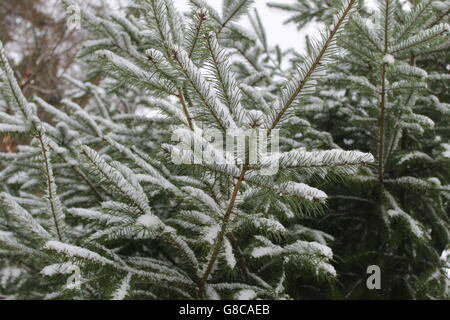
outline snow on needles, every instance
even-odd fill
[[[137,223],[149,229],[154,229],[158,227],[160,221],[158,217],[152,214],[141,215],[137,220]]]
[[[44,244],[44,249],[55,251],[66,255],[73,258],[79,258],[87,260],[94,261],[103,265],[112,264],[109,260],[101,256],[97,253],[84,248],[72,245],[57,241],[49,241]]]

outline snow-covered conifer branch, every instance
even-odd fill
[[[302,150],[293,150],[289,152],[275,155],[268,158],[262,166],[269,166],[278,159],[280,168],[307,168],[328,167],[330,168],[344,166],[366,165],[374,163],[375,159],[371,154],[354,151],[349,151],[339,150],[318,151],[309,152]]]
[[[179,189],[168,180],[155,168],[149,163],[136,154],[128,148],[122,145],[115,141],[110,137],[104,138],[114,147],[119,151],[123,153],[133,161],[135,162],[135,164],[143,169],[155,178],[159,186],[160,186],[164,189],[170,190],[175,193],[179,193]]]
[[[152,74],[145,71],[131,62],[129,60],[119,56],[112,52],[107,50],[100,50],[96,52],[99,57],[106,60],[111,66],[111,72],[119,72],[119,77],[125,77],[134,80],[130,85],[142,86],[150,90],[157,95],[162,93],[167,95],[171,95],[175,96],[174,86],[172,82],[164,79],[160,78],[159,74]]]
[[[233,1],[229,1],[228,5],[224,8],[223,16],[222,20],[218,34],[225,28],[227,27],[229,23],[233,20],[237,20],[241,15],[245,14],[248,9],[254,2],[254,0],[231,0]]]
[[[279,99],[276,103],[274,109],[271,114],[269,129],[275,129],[286,115],[286,114],[302,93],[310,93],[313,88],[316,77],[324,70],[324,66],[328,63],[332,53],[336,50],[336,38],[343,29],[351,14],[357,1],[355,0],[346,0],[341,11],[335,18],[334,23],[327,32],[321,34],[321,39],[316,41],[316,45],[312,54],[303,64],[299,66],[292,80],[288,81],[285,86]]]
[[[444,34],[449,32],[450,28],[448,24],[443,23],[433,27],[429,29],[424,30],[417,34],[401,42],[391,46],[388,49],[391,54],[397,54],[403,51],[412,49],[440,37]]]
[[[46,195],[48,203],[48,208],[53,218],[54,225],[55,231],[57,236],[60,241],[64,241],[66,239],[66,235],[65,216],[63,212],[63,208],[61,202],[57,193],[57,189],[54,174],[53,169],[50,158],[50,147],[48,139],[43,128],[41,128],[38,134],[39,143],[42,151],[44,172],[46,177],[46,187],[47,185]]]
[[[132,275],[131,273],[128,273],[126,277],[121,281],[119,285],[115,291],[113,295],[112,300],[124,300],[125,298],[129,293],[130,287],[130,283]]]
[[[143,3],[148,10],[148,14],[149,16],[147,21],[155,26],[157,36],[161,50],[162,50],[167,58],[171,56],[171,47],[175,44],[173,39],[169,21],[168,20],[167,9],[166,4],[164,0],[139,0],[137,1]]]
[[[205,9],[208,13],[211,18],[217,23],[219,23],[221,22],[221,18],[218,12],[204,0],[189,0],[189,3],[195,8],[201,9]]]
[[[17,221],[21,229],[27,229],[31,232],[36,235],[42,240],[47,241],[53,238],[52,237],[33,216],[26,210],[16,202],[12,196],[6,193],[0,194],[2,202],[8,207],[10,212],[7,213],[12,219]]]
[[[225,132],[228,129],[233,129],[237,127],[229,111],[217,98],[214,93],[212,85],[207,82],[199,69],[195,65],[188,55],[182,48],[172,50],[173,58],[177,63],[181,71],[192,87],[195,94],[209,114],[210,114],[215,121],[217,126]]]
[[[186,38],[185,42],[186,51],[188,52],[188,56],[195,61],[198,57],[194,54],[197,52],[202,52],[200,47],[201,43],[201,39],[208,31],[208,11],[202,7],[198,12],[194,12],[192,17],[192,21],[188,27],[185,37]]]
[[[211,81],[216,85],[214,85],[222,102],[227,106],[237,124],[241,124],[242,120],[245,116],[244,111],[241,105],[241,94],[234,76],[231,70],[231,67],[229,63],[229,56],[221,49],[217,40],[213,34],[207,35],[205,40],[207,49],[209,53],[207,62],[208,66],[211,71]]]
[[[6,79],[7,88],[9,92],[12,96],[18,109],[26,121],[30,121],[33,115],[33,110],[31,109],[27,100],[23,94],[15,77],[8,60],[2,43],[0,40],[0,69],[4,72],[2,73]]]
[[[138,184],[133,185],[132,181],[137,181],[136,177],[131,176],[125,177],[123,172],[121,172],[117,169],[108,164],[99,154],[92,149],[86,146],[83,146],[83,153],[96,168],[101,172],[103,176],[116,186],[119,191],[128,198],[133,201],[134,205],[141,210],[142,214],[148,214],[152,215],[150,207],[148,203],[148,199],[147,197]],[[131,174],[130,170],[128,173]]]
[[[448,204],[450,197],[448,127],[449,106],[446,67],[448,5],[439,0],[411,1],[411,11],[396,0],[377,0],[379,9],[372,9],[359,0],[296,0],[291,4],[272,5],[290,14],[289,21],[301,28],[311,20],[330,27],[315,40],[306,39],[306,55],[269,44],[267,27],[257,12],[250,14],[250,31],[237,21],[250,11],[251,0],[223,0],[220,15],[207,0],[190,0],[189,11],[180,13],[174,0],[133,0],[125,8],[82,10],[81,18],[87,38],[57,97],[51,96],[41,82],[41,72],[34,70],[31,83],[22,72],[23,57],[14,53],[14,38],[8,38],[8,55],[29,84],[23,93],[2,47],[0,59],[0,217],[0,298],[85,299],[300,299],[336,297],[365,298],[369,295],[443,298],[446,289],[439,256],[449,243]],[[383,269],[383,279],[396,290],[367,291],[358,275],[369,259],[371,264],[396,265],[396,273]],[[247,133],[254,129],[280,134],[256,145],[257,162],[250,161],[255,141]],[[63,286],[73,267],[81,272],[80,290]],[[66,8],[77,3],[65,0]],[[377,152],[378,168],[372,165]],[[404,278],[411,284],[405,290]]]

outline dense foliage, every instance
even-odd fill
[[[0,42],[0,133],[21,137],[25,142],[12,152],[0,153],[0,295],[12,299],[228,299],[395,298],[448,298],[446,262],[440,257],[449,245],[450,138],[448,4],[435,0],[411,1],[409,10],[397,0],[378,0],[378,10],[370,10],[363,1],[353,0],[323,2],[300,0],[291,5],[269,4],[291,14],[289,21],[301,29],[311,21],[324,23],[323,31],[315,38],[308,38],[306,55],[269,46],[265,26],[249,0],[224,0],[221,14],[202,0],[190,0],[191,10],[185,14],[178,11],[173,0],[134,0],[124,13],[82,11],[83,28],[90,33],[78,54],[82,80],[66,76],[68,89],[63,100],[55,106],[41,97],[25,98],[3,47]],[[368,290],[366,267],[377,264],[383,273],[381,290]],[[224,144],[244,135],[244,143],[223,151]],[[252,30],[243,29],[238,23],[243,15],[249,15]],[[268,137],[268,146],[257,144]],[[251,143],[258,145],[254,156]],[[64,0],[66,8],[74,3]]]

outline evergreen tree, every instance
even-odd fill
[[[443,1],[414,1],[412,11],[406,12],[396,0],[379,0],[379,10],[371,12],[358,0],[331,1],[323,4],[304,0],[281,8],[303,12],[290,20],[302,27],[309,21],[324,21],[326,26],[316,39],[309,39],[307,56],[268,45],[265,27],[250,0],[224,0],[220,14],[203,0],[190,0],[191,10],[185,14],[178,11],[173,0],[134,0],[123,13],[82,11],[83,28],[90,34],[79,53],[80,67],[86,75],[83,79],[65,78],[70,89],[58,107],[39,97],[25,98],[0,43],[0,133],[26,137],[29,144],[18,146],[17,152],[0,154],[0,295],[7,298],[60,299],[299,299],[322,298],[445,298],[446,280],[440,256],[448,244],[449,179],[448,134],[448,93],[442,66],[447,66],[448,28]],[[365,287],[366,267],[375,264],[382,268],[382,290],[374,292]],[[237,21],[249,14],[252,30],[243,29]],[[44,110],[52,119],[38,117]],[[233,148],[222,151],[230,140]],[[73,4],[68,0],[61,1],[66,7]]]
[[[447,261],[440,259],[449,244],[449,232],[450,160],[447,153],[450,106],[448,102],[449,29],[448,20],[449,3],[441,1],[411,1],[408,8],[396,0],[378,0],[378,10],[372,10],[362,4],[358,13],[353,15],[345,34],[337,41],[347,51],[337,57],[331,72],[322,83],[321,89],[303,107],[308,117],[319,129],[328,131],[339,146],[374,153],[378,167],[367,168],[362,175],[356,175],[351,183],[323,188],[330,196],[330,214],[323,222],[312,224],[336,237],[334,249],[339,259],[336,264],[340,280],[335,293],[338,297],[353,298],[448,298],[448,276],[445,269]],[[379,265],[382,271],[382,290],[368,291],[360,276],[369,265]],[[291,12],[291,20],[302,26],[304,22],[322,18],[317,16],[296,17],[296,10],[306,5],[311,1],[298,1],[297,7],[280,7]]]
[[[333,255],[327,244],[329,236],[321,232],[305,228],[299,222],[302,216],[320,213],[327,197],[325,193],[307,184],[313,175],[340,176],[372,162],[372,154],[337,149],[306,151],[300,141],[295,148],[286,143],[281,153],[267,154],[258,149],[260,160],[257,165],[250,162],[249,144],[237,147],[240,152],[224,154],[220,145],[209,140],[201,133],[213,129],[225,136],[232,132],[258,128],[271,132],[284,127],[297,100],[312,93],[313,85],[336,50],[335,40],[348,20],[356,0],[345,1],[332,26],[321,35],[309,59],[299,66],[292,79],[282,84],[276,81],[276,69],[257,64],[260,73],[245,75],[242,63],[231,64],[230,57],[236,50],[246,56],[252,43],[259,48],[253,54],[274,52],[234,22],[248,10],[252,1],[224,1],[224,11],[219,14],[202,1],[192,0],[192,11],[186,16],[179,13],[170,0],[140,0],[134,2],[127,15],[102,16],[84,12],[84,24],[92,33],[80,54],[93,69],[86,82],[68,78],[74,89],[62,102],[65,108],[58,109],[38,97],[31,102],[23,96],[2,48],[1,53],[2,132],[25,135],[31,138],[30,145],[19,145],[17,153],[1,154],[2,205],[1,232],[3,294],[10,298],[210,298],[297,298],[296,286],[285,280],[296,276],[301,269],[317,282],[334,278]],[[139,115],[139,107],[150,106],[166,116],[149,118]],[[187,161],[203,155],[203,162],[172,163],[174,154]],[[258,94],[259,81],[271,88],[268,97]],[[52,122],[37,117],[40,108],[53,116]],[[279,172],[271,176],[263,173],[279,163]],[[188,148],[171,140],[173,131]],[[98,84],[88,81],[96,76],[103,78]]]

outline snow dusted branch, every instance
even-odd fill
[[[333,26],[324,34],[321,35],[321,41],[317,41],[312,55],[308,57],[304,64],[299,67],[296,74],[293,79],[287,82],[279,99],[276,103],[271,116],[271,121],[269,125],[270,130],[275,129],[285,116],[287,112],[298,98],[301,93],[305,91],[312,91],[315,78],[324,70],[324,66],[329,60],[331,55],[336,49],[336,38],[343,29],[349,19],[350,15],[358,0],[347,0],[344,5],[342,10],[335,18]]]
[[[42,151],[44,166],[45,173],[47,181],[47,198],[49,206],[50,211],[53,218],[55,229],[59,240],[64,241],[66,237],[66,229],[64,219],[64,215],[62,205],[59,198],[57,194],[55,179],[52,166],[50,160],[49,144],[46,136],[45,135],[44,129],[41,129],[38,134],[39,141]]]

